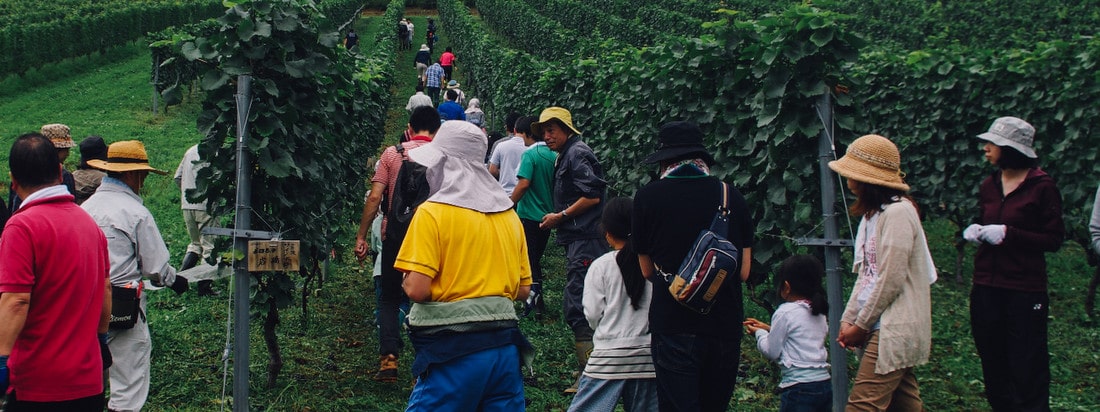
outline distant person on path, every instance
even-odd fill
[[[407,27],[407,31],[405,41],[405,48],[406,50],[410,49],[413,41],[415,30],[415,26],[410,19],[406,18],[405,20]]]
[[[434,106],[431,98],[424,94],[424,86],[419,84],[415,87],[416,93],[408,99],[405,109],[411,113],[411,112],[418,107],[429,107],[434,108]]]
[[[603,212],[601,223],[607,241],[614,250],[599,257],[589,267],[585,280],[583,302],[584,312],[589,324],[595,331],[593,338],[594,347],[582,374],[578,390],[569,407],[569,411],[583,412],[596,411],[612,412],[620,399],[626,411],[656,411],[658,407],[656,377],[651,354],[651,340],[648,317],[653,288],[641,273],[637,255],[632,244],[632,200],[626,196],[609,200]]]
[[[821,261],[810,255],[795,255],[783,261],[776,272],[775,283],[778,295],[783,301],[772,316],[771,325],[749,317],[744,323],[746,332],[755,336],[758,348],[763,355],[780,366],[780,411],[830,412],[832,408],[832,391],[826,343],[828,336],[827,312],[828,306],[826,292],[822,284],[825,273]]]
[[[426,83],[425,73],[428,67],[431,63],[431,54],[429,46],[423,43],[414,58],[414,67],[416,68],[418,77],[418,84],[422,86]]]
[[[977,137],[987,142],[984,146],[985,158],[998,169],[979,185],[979,218],[964,231],[964,238],[978,244],[971,296],[971,328],[977,351],[981,359],[987,400],[994,411],[1048,411],[1051,379],[1048,345],[1048,324],[1049,306],[1047,265],[1044,254],[1057,251],[1066,238],[1061,195],[1053,178],[1041,169],[1033,147],[1035,128],[1024,120],[1013,117],[1002,117],[995,120],[988,131]]]
[[[438,61],[429,66],[425,73],[425,84],[426,94],[433,100],[433,106],[440,100],[440,91],[443,86],[443,81],[445,73]]]
[[[190,241],[187,247],[187,251],[181,264],[180,270],[186,270],[194,267],[202,261],[209,261],[214,247],[212,235],[202,235],[202,230],[206,227],[218,227],[217,221],[207,213],[207,203],[205,199],[201,201],[192,201],[188,196],[194,196],[197,189],[197,178],[199,170],[209,164],[201,160],[197,144],[187,149],[174,175],[174,179],[181,192],[181,209]],[[197,295],[202,296],[217,296],[221,294],[212,287],[213,280],[205,279],[197,282]]]
[[[677,302],[669,291],[669,284],[662,274],[678,269],[701,230],[709,228],[723,200],[723,184],[709,172],[715,161],[703,142],[703,132],[694,124],[683,120],[662,124],[657,137],[657,150],[644,159],[644,163],[658,165],[659,178],[646,184],[635,194],[632,237],[642,272],[653,284],[653,298],[649,314],[653,361],[656,371],[660,411],[723,411],[728,409],[736,381],[739,362],[743,320],[742,283],[749,275],[755,229],[748,206],[739,191],[730,184],[725,192],[729,213],[728,240],[740,249],[740,272],[727,277],[715,295],[715,302],[709,313],[701,314]]]
[[[61,170],[54,144],[39,133],[29,133],[17,138],[10,149],[9,164],[13,187],[24,200],[22,206],[7,223],[0,249],[0,400],[7,394],[6,411],[102,411],[104,406],[103,368],[110,363],[110,352],[105,350],[107,329],[110,316],[110,297],[107,280],[109,265],[107,241],[93,219],[73,202],[73,197],[61,183]]]
[[[553,188],[554,168],[557,157],[557,153],[550,149],[543,140],[542,136],[532,132],[530,125],[538,120],[537,116],[524,116],[515,121],[515,134],[522,137],[527,148],[522,155],[520,164],[516,174],[517,182],[509,197],[516,205],[516,210],[521,219],[527,243],[529,261],[533,278],[530,297],[525,301],[524,316],[535,310],[536,318],[542,318],[545,308],[541,285],[543,280],[541,261],[552,230],[539,227],[543,217],[554,210],[553,199]]]
[[[443,69],[445,73],[445,79],[449,80],[453,79],[453,74],[454,62],[456,59],[451,47],[447,47],[440,57],[439,62]]]
[[[371,179],[371,189],[363,209],[356,239],[355,254],[359,260],[363,260],[370,250],[369,232],[383,199],[389,201],[384,210],[391,210],[392,206],[394,187],[403,161],[411,150],[432,141],[433,137],[440,126],[440,119],[434,107],[416,107],[410,116],[408,127],[415,134],[410,141],[402,143],[403,153],[399,153],[394,146],[386,148],[381,155],[374,175]],[[402,274],[393,267],[404,236],[389,236],[388,231],[388,218],[384,216],[382,222],[381,277],[376,287],[381,289],[381,301],[378,315],[380,367],[373,380],[383,382],[396,382],[398,377],[398,361],[403,345],[400,326],[398,322],[398,308],[404,297],[401,287]]]
[[[70,172],[64,169],[64,163],[70,154],[70,149],[76,145],[71,136],[69,126],[62,124],[48,124],[41,127],[40,134],[49,139],[53,144],[55,148],[58,161],[62,166],[62,183],[71,194],[76,192],[74,177]],[[8,204],[10,214],[14,214],[20,207],[22,200],[13,188],[9,186],[9,200]]]
[[[434,19],[429,17],[427,21],[428,21],[427,26],[427,30],[430,34],[435,32],[437,28]]]
[[[460,83],[452,79],[447,82],[446,89],[456,91],[457,97],[453,100],[460,105],[464,105],[466,102],[466,97],[464,93],[460,88],[461,87]]]
[[[131,140],[112,143],[108,148],[107,161],[90,160],[89,165],[107,172],[99,188],[81,207],[94,219],[107,238],[110,260],[110,280],[115,307],[120,306],[120,296],[134,296],[120,293],[124,289],[137,289],[137,311],[133,315],[134,321],[125,328],[111,327],[108,342],[114,361],[109,369],[110,385],[110,399],[107,406],[110,411],[140,411],[148,398],[150,381],[152,344],[146,316],[147,310],[146,297],[142,290],[142,278],[152,279],[155,284],[166,285],[180,295],[188,289],[188,279],[176,275],[176,271],[170,264],[170,255],[153,216],[143,204],[140,194],[149,172],[164,175],[168,173],[151,167],[143,143]]]
[[[359,37],[357,33],[356,33],[354,29],[350,29],[346,36],[344,40],[344,45],[347,50],[356,50],[359,41]]]
[[[842,347],[849,349],[864,348],[847,404],[846,411],[922,411],[923,407],[918,383],[912,368],[928,362],[931,343],[931,317],[930,286],[937,277],[915,202],[907,193],[911,187],[902,180],[899,151],[892,141],[877,135],[866,135],[853,141],[842,158],[827,164],[831,169],[847,179],[847,188],[856,195],[856,201],[850,208],[850,214],[861,217],[855,240],[853,270],[858,276],[843,314],[837,340]]]
[[[433,141],[408,152],[411,160],[426,167],[433,194],[417,208],[394,266],[405,273],[402,287],[413,303],[408,317],[409,337],[416,350],[412,371],[417,380],[409,399],[407,411],[523,411],[525,407],[521,362],[529,365],[534,350],[520,331],[513,301],[525,299],[529,292],[531,278],[521,224],[512,203],[480,163],[488,142],[481,130],[469,122],[444,122]]]
[[[541,229],[557,229],[557,243],[566,248],[566,281],[562,307],[566,322],[573,332],[578,372],[583,371],[593,346],[592,341],[593,331],[584,315],[582,301],[585,275],[591,262],[607,251],[607,245],[598,228],[598,222],[602,214],[606,185],[603,169],[591,148],[581,139],[580,132],[573,124],[570,111],[560,107],[550,107],[543,110],[538,122],[531,124],[532,132],[543,135],[548,147],[559,154],[554,171],[553,195],[555,211],[544,215],[540,224]],[[564,392],[575,393],[580,378],[578,374],[578,379]]]
[[[485,114],[480,107],[480,100],[476,98],[472,98],[468,103],[465,113],[466,119],[467,121],[476,125],[484,131],[484,124]]]
[[[107,154],[107,146],[101,136],[92,136],[87,137],[80,142],[79,147],[81,159],[78,169],[72,172],[74,179],[75,190],[74,194],[76,203],[81,204],[89,198],[100,185],[102,178],[106,176],[106,172],[93,168],[86,163],[91,159],[106,160]]]
[[[445,94],[445,101],[439,105],[438,110],[440,117],[443,121],[454,120],[466,120],[464,110],[455,100],[459,95],[453,90],[447,90]]]
[[[397,30],[397,39],[399,43],[399,50],[407,50],[410,46],[408,39],[409,27],[406,19],[402,18],[398,23]]]
[[[502,188],[510,195],[513,191],[518,181],[517,174],[524,152],[527,148],[524,138],[516,134],[515,125],[521,116],[514,112],[508,115],[505,120],[507,130],[509,134],[508,138],[497,144],[490,158],[488,171],[498,179]]]

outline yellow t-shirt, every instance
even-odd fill
[[[430,300],[436,302],[449,302],[476,297],[499,296],[516,299],[520,285],[530,285],[532,281],[523,229],[515,210],[487,214],[465,208],[428,201],[418,207],[396,259],[395,268],[404,272],[416,271],[432,278]]]

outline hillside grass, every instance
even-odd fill
[[[286,365],[276,388],[263,387],[267,359],[258,323],[251,324],[251,405],[254,410],[289,411],[403,411],[413,382],[407,371],[412,357],[411,347],[404,350],[399,384],[379,384],[369,379],[377,367],[377,337],[373,322],[375,294],[369,272],[348,255],[335,257],[334,268],[310,293],[310,319],[303,319],[300,307],[283,310],[279,333]],[[7,170],[7,148],[17,134],[37,130],[42,124],[60,122],[71,125],[76,141],[90,134],[100,134],[109,142],[131,139],[144,140],[153,166],[172,172],[186,148],[199,140],[195,127],[199,96],[192,96],[165,114],[151,114],[150,55],[140,44],[131,44],[94,56],[75,59],[18,77],[0,78],[0,136],[5,150],[0,150],[0,169]],[[222,375],[230,292],[216,298],[200,298],[192,292],[178,297],[168,292],[152,292],[149,317],[154,344],[151,394],[146,411],[206,411],[228,406],[232,376]],[[1083,294],[1091,271],[1079,246],[1068,243],[1059,252],[1049,255],[1051,296],[1052,409],[1066,411],[1100,411],[1100,327],[1083,313]],[[933,288],[933,352],[930,364],[917,368],[916,372],[928,410],[974,411],[989,410],[982,394],[980,365],[970,335],[968,316],[968,285],[953,283],[954,274],[944,272]],[[546,260],[548,318],[542,321],[523,319],[520,326],[538,350],[534,376],[525,387],[532,411],[562,411],[571,399],[559,392],[572,381],[573,355],[571,334],[559,318],[564,267],[562,248],[551,245]],[[757,352],[751,339],[743,340],[740,379],[730,409],[740,411],[777,410],[777,369]],[[150,176],[143,194],[178,265],[187,241],[179,208],[179,193],[169,177]],[[393,144],[408,120],[403,108],[416,75],[411,63],[414,50],[399,52],[397,80],[387,126],[387,144]],[[935,220],[925,223],[935,260],[942,271],[954,268],[954,225]],[[365,17],[356,24],[363,40],[386,25]],[[771,318],[764,310],[746,299],[746,314],[764,320]],[[426,16],[414,16],[418,40],[426,30]],[[973,248],[969,247],[963,267],[970,271]],[[227,293],[230,282],[221,279],[215,286]],[[449,33],[442,31],[440,47],[446,47]],[[78,155],[75,150],[67,165],[74,168]],[[358,221],[358,216],[347,216],[349,226]],[[462,80],[460,54],[457,78]]]

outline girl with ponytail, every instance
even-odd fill
[[[609,200],[604,208],[601,223],[607,242],[614,250],[603,255],[592,262],[585,277],[582,301],[584,315],[594,331],[592,351],[580,379],[578,390],[568,411],[603,411],[612,412],[620,398],[626,411],[657,411],[657,393],[656,378],[650,347],[651,338],[648,315],[653,288],[642,274],[637,255],[632,245],[631,235],[633,203],[630,197],[619,197]]]
[[[777,362],[780,366],[781,411],[831,411],[832,398],[829,367],[825,345],[828,329],[826,319],[828,308],[826,293],[822,285],[824,270],[819,260],[809,255],[795,255],[782,262],[775,276],[776,290],[784,301],[772,316],[773,327],[753,318],[747,318],[743,324],[747,332],[756,336],[758,349],[769,359]]]

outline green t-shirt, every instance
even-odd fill
[[[554,169],[557,153],[547,147],[544,142],[538,142],[526,149],[523,153],[517,173],[517,178],[530,180],[530,185],[522,198],[518,202],[516,210],[521,219],[541,221],[544,215],[553,211],[552,186]]]

